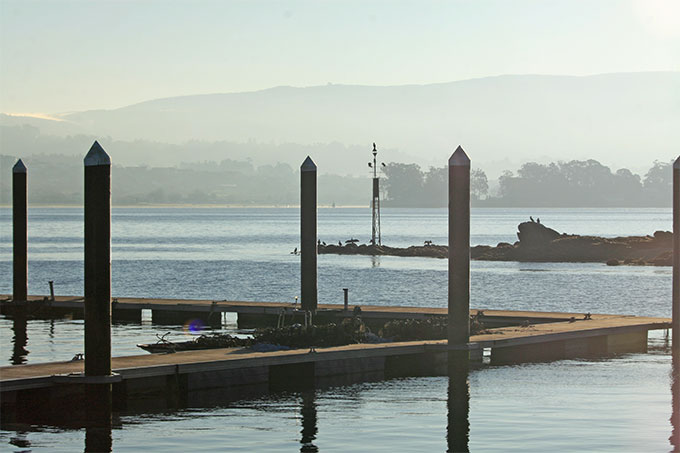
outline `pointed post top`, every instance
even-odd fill
[[[676,169],[680,169],[680,155],[675,161],[673,165],[673,168]]]
[[[310,171],[314,171],[318,170],[316,165],[313,161],[310,156],[307,156],[307,157],[301,166],[301,171],[304,172]]]
[[[13,167],[13,173],[27,173],[27,169],[21,159],[19,159],[15,164]]]
[[[109,156],[97,141],[95,141],[87,154],[84,159],[84,164],[86,167],[91,166],[96,166],[111,165],[111,161]]]
[[[470,160],[469,158],[461,146],[459,145],[455,151],[451,156],[449,160],[449,166],[465,166],[470,167]]]

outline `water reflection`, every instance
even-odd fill
[[[10,438],[9,444],[21,448],[31,448],[31,443],[28,439],[28,433],[24,431],[16,431],[16,435]]]
[[[85,452],[112,452],[112,389],[111,384],[98,385],[92,384],[86,386],[86,409],[87,421],[85,439]]]
[[[10,360],[13,365],[19,365],[27,362],[27,356],[29,352],[26,348],[28,338],[27,333],[27,317],[25,311],[22,309],[17,309],[15,315],[14,313],[12,331],[13,329],[13,348],[12,355]]]
[[[315,389],[306,390],[301,393],[302,404],[301,411],[302,422],[301,439],[300,441],[301,445],[300,452],[319,452],[318,447],[312,442],[316,439],[316,435],[318,431],[317,424],[317,413],[315,397]]]
[[[468,377],[469,371],[469,364],[468,351],[451,351],[448,358],[449,366],[449,376],[448,399],[447,403],[448,411],[447,442],[448,452],[469,452],[469,402],[470,398]]]
[[[672,447],[672,452],[680,452],[680,348],[674,347],[672,353],[671,386],[672,399],[671,432],[670,443]]]
[[[85,447],[84,452],[89,453],[112,452],[112,432],[111,427],[101,427],[91,426],[86,428],[85,441]]]
[[[379,268],[381,263],[380,256],[375,255],[371,255],[370,257],[371,263],[371,267],[373,268]]]

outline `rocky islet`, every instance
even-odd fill
[[[499,243],[495,246],[481,245],[470,247],[471,258],[476,260],[534,262],[601,262],[610,265],[645,265],[668,266],[672,265],[672,251],[673,233],[665,231],[657,231],[652,235],[619,237],[611,238],[561,233],[534,220],[518,224],[518,240],[514,244],[506,243]],[[448,246],[428,243],[422,246],[412,246],[404,248],[369,244],[358,244],[351,242],[344,245],[318,244],[318,253],[323,254],[362,255],[448,258]]]

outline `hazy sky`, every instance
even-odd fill
[[[0,0],[0,111],[8,113],[54,113],[77,110],[118,107],[150,99],[187,94],[248,91],[280,85],[309,86],[329,83],[383,85],[432,83],[503,74],[554,74],[577,75],[629,71],[680,70],[680,0],[625,0],[609,1],[545,0],[447,1],[166,1],[119,1]]]

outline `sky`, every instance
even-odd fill
[[[158,98],[192,94],[252,91],[281,85],[304,86],[335,84],[383,85],[425,84],[507,74],[591,75],[599,73],[680,70],[680,2],[675,0],[597,0],[353,1],[294,1],[118,0],[114,1],[0,0],[0,112],[44,114],[94,109],[110,109]]]

